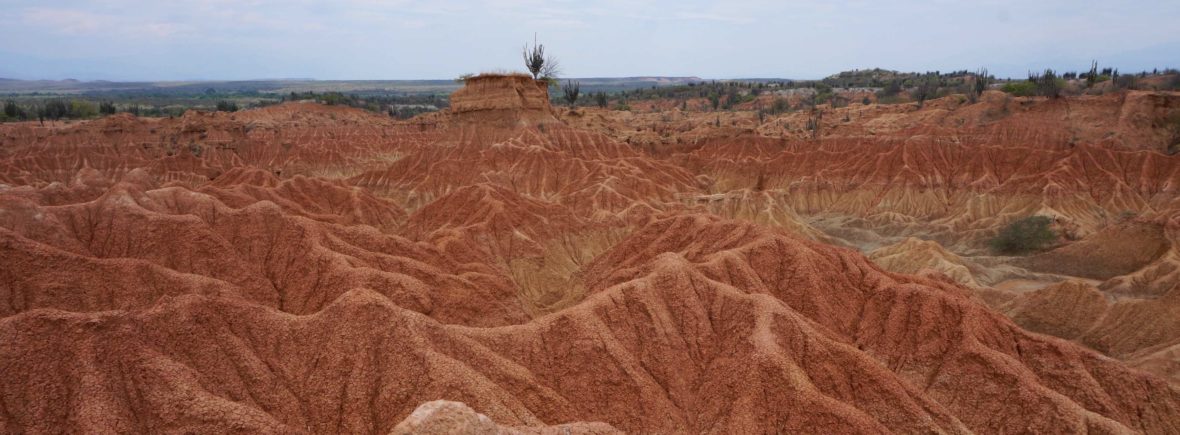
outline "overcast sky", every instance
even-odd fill
[[[143,80],[285,78],[352,79],[453,78],[464,73],[503,69],[521,69],[520,49],[536,32],[547,49],[561,60],[565,77],[659,76],[819,78],[846,69],[879,67],[910,71],[973,69],[985,66],[998,75],[1022,76],[1030,69],[1083,70],[1091,59],[1128,71],[1180,65],[1180,0],[1028,0],[920,1],[664,0],[644,2],[629,0],[332,0],[0,0],[0,78]]]

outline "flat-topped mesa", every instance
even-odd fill
[[[483,74],[465,79],[465,86],[451,95],[451,112],[461,120],[481,122],[499,122],[519,124],[550,122],[557,122],[550,105],[547,82],[522,74]]]

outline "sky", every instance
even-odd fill
[[[559,60],[566,77],[693,76],[705,78],[819,78],[844,70],[879,67],[907,71],[944,71],[985,68],[1002,77],[1023,77],[1030,69],[1086,70],[1091,60],[1126,71],[1180,66],[1180,0],[877,0],[741,0],[719,1],[685,0],[337,0],[0,0],[0,77],[25,79],[136,80],[235,80],[272,78],[361,79],[446,79],[483,71],[522,70],[521,47],[536,38]]]

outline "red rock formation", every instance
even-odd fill
[[[822,427],[836,431],[915,430],[967,431],[1053,430],[1064,427],[1171,432],[1179,418],[1180,394],[1162,382],[1071,344],[1027,333],[968,297],[965,289],[880,272],[858,255],[742,224],[697,215],[655,221],[605,254],[586,270],[594,294],[576,306],[524,325],[502,328],[454,328],[401,308],[379,293],[360,289],[347,292],[312,316],[291,316],[241,298],[192,295],[166,297],[149,308],[127,312],[71,313],[38,309],[0,321],[0,335],[11,338],[2,350],[6,377],[2,389],[15,428],[91,430],[102,428],[154,431],[167,428],[340,431],[384,431],[421,402],[436,396],[465,401],[502,424],[519,425],[568,421],[604,421],[623,429],[639,431],[804,429]],[[152,398],[147,402],[117,393],[119,384]],[[56,387],[33,394],[30,387],[48,383]],[[62,403],[82,403],[87,406],[54,411]],[[87,416],[90,408],[107,410],[100,416]],[[955,400],[969,393],[973,401]]]
[[[478,81],[457,94],[453,113],[402,123],[348,109],[297,103],[231,114],[191,114],[167,121],[117,117],[60,128],[0,125],[0,374],[0,430],[7,432],[231,432],[303,433],[452,431],[544,433],[676,432],[971,433],[1180,433],[1180,391],[1163,379],[1083,347],[1081,342],[1161,374],[1172,373],[1175,349],[1167,324],[1143,335],[1145,322],[1174,315],[1161,300],[1109,304],[1094,288],[1083,288],[1079,316],[1105,312],[1102,322],[1061,321],[1039,308],[1077,299],[1078,289],[1044,291],[1011,298],[1015,323],[980,302],[971,289],[944,279],[887,272],[853,250],[831,246],[811,217],[836,213],[900,233],[937,226],[965,246],[975,246],[1007,217],[1033,212],[1050,213],[1079,236],[1103,234],[1105,213],[1125,207],[1168,215],[1179,179],[1175,158],[1096,145],[1041,148],[990,143],[1021,136],[1013,131],[954,144],[935,139],[829,137],[814,143],[748,136],[652,151],[550,119],[532,79],[508,77]],[[1171,249],[1124,279],[1158,266],[1151,289],[1167,284]],[[956,257],[925,243],[935,253],[934,270]],[[942,117],[945,102],[927,108],[921,116]],[[1078,341],[1028,332],[1017,323]]]
[[[525,74],[482,74],[465,79],[465,85],[451,95],[450,110],[461,121],[510,126],[516,124],[524,125],[556,121],[551,112],[548,89],[548,82],[534,79]]]

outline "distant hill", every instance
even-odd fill
[[[973,74],[965,70],[944,72],[937,71],[920,73],[916,72],[903,72],[878,68],[870,69],[846,71],[831,75],[821,80],[822,82],[832,86],[841,87],[882,87],[893,81],[908,82],[916,78],[933,73],[944,79],[958,79]]]
[[[152,83],[134,82],[116,82],[102,81],[84,82],[73,79],[57,80],[22,80],[6,78],[0,78],[0,93],[26,93],[37,92],[60,93],[80,93],[92,91],[146,88],[151,87]]]
[[[92,95],[115,94],[171,95],[180,96],[207,93],[261,93],[284,94],[292,92],[334,92],[364,94],[405,94],[409,95],[448,94],[458,88],[459,84],[453,80],[342,80],[278,79],[231,81],[185,81],[129,82],[61,80],[21,80],[0,78],[0,94],[15,94],[42,93]],[[644,88],[680,85],[703,80],[696,77],[671,77],[645,76],[613,78],[607,77],[561,79],[579,81],[584,92],[609,92]]]

